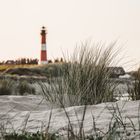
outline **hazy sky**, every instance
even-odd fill
[[[88,39],[90,39],[96,42],[98,41],[109,42],[114,40],[119,39],[119,43],[123,46],[125,52],[125,56],[136,63],[140,61],[140,0],[0,0],[0,60],[11,59],[15,59],[21,57],[28,57],[39,58],[40,52],[40,30],[42,25],[46,26],[48,30],[47,44],[48,48],[48,57],[53,58],[60,57],[62,53],[62,50],[67,50],[72,51],[76,43]]]

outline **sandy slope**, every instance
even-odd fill
[[[1,128],[4,127],[9,131],[14,130],[18,131],[22,131],[24,130],[32,132],[41,131],[45,130],[47,128],[50,115],[52,109],[52,113],[49,131],[52,132],[58,132],[61,134],[67,134],[68,124],[68,119],[64,110],[52,105],[44,100],[43,100],[41,96],[0,96],[0,122]],[[122,120],[123,122],[126,126],[128,130],[132,130],[132,121],[137,129],[139,126],[138,121],[138,117],[139,101],[134,101],[136,102],[130,101],[119,101],[115,103],[104,103],[96,105],[93,105],[87,106],[86,113],[84,121],[84,131],[88,134],[93,134],[94,132],[93,127],[94,125],[93,120],[93,116],[96,123],[96,131],[101,130],[99,131],[107,132],[112,115],[113,114],[115,108],[117,110],[117,104],[123,118]],[[70,107],[66,108],[67,113],[68,113],[71,123],[72,124],[74,129],[78,132],[80,124],[80,120],[82,119],[83,114],[84,106],[77,106],[73,107]],[[117,116],[121,118],[121,117],[117,111],[116,115]]]

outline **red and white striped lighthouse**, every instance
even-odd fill
[[[46,30],[44,26],[43,25],[41,32],[41,50],[40,63],[43,64],[47,64],[48,63],[47,58],[47,54],[46,41]]]

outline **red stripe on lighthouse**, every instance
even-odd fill
[[[46,44],[46,35],[42,35],[41,43],[44,44]]]
[[[41,61],[47,61],[47,55],[46,51],[42,50],[41,53]]]

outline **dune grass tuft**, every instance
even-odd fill
[[[55,72],[59,75],[54,81],[54,77],[53,79],[49,78],[49,85],[46,86],[46,84],[40,83],[41,88],[43,93],[47,99],[51,101],[56,103],[56,102],[60,103],[60,101],[64,103],[63,104],[67,106],[78,105],[93,104],[97,104],[103,102],[113,101],[114,99],[113,95],[115,87],[113,83],[114,82],[110,82],[109,77],[110,77],[110,73],[107,68],[113,64],[116,56],[117,56],[118,51],[114,51],[114,47],[116,44],[116,42],[112,43],[107,46],[104,44],[98,43],[100,44],[90,44],[86,42],[87,43],[82,43],[80,47],[78,47],[75,49],[73,54],[64,60],[67,63],[62,63],[60,68],[55,70],[57,71]]]

